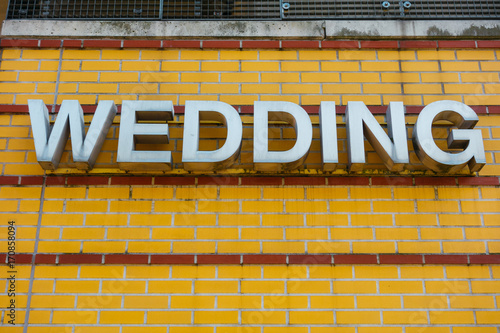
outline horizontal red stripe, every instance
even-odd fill
[[[22,105],[0,104],[0,113],[28,113],[29,111],[28,105]],[[496,114],[500,113],[500,106],[470,106],[477,114]],[[385,114],[389,105],[367,105],[368,109],[374,114]],[[253,105],[234,105],[232,106],[242,114],[253,114]],[[424,107],[424,106],[405,105],[406,114],[419,114]],[[318,105],[300,105],[308,114],[318,114],[320,106]],[[98,105],[81,105],[82,109],[85,114],[94,114]],[[174,114],[184,114],[185,105],[174,105]],[[336,114],[345,114],[346,105],[336,105]],[[60,105],[55,105],[55,111],[52,112],[52,106],[48,105],[47,106],[49,113],[59,113]],[[121,113],[121,105],[116,105],[118,113]]]
[[[128,48],[132,47],[137,48],[201,48],[203,44],[203,48],[240,48],[240,42],[243,49],[255,48],[280,48],[280,40],[162,40],[90,40],[68,39],[63,40],[51,39],[4,39],[0,41],[0,47],[7,47],[51,48],[58,47],[62,44],[64,48],[79,48],[86,47],[109,48]],[[425,49],[448,48],[500,48],[500,40],[443,40],[439,41],[421,40],[369,40],[365,41],[349,40],[328,40],[324,41],[306,40],[285,40],[281,41],[281,48],[302,48],[345,49]]]
[[[321,186],[327,184],[333,186],[385,186],[458,186],[500,186],[500,177],[466,177],[444,176],[429,177],[383,176],[337,176],[333,177],[315,176],[265,176],[261,177],[247,176],[242,177],[236,176],[203,176],[199,177],[193,176],[158,176],[154,177],[134,176],[54,176],[45,176],[47,186],[103,185],[117,186],[124,185],[154,185],[189,186],[199,185],[214,186],[266,186],[296,186],[300,185],[307,186]],[[44,176],[0,176],[0,185],[43,185]]]
[[[361,265],[365,264],[372,265],[412,265],[416,264],[423,265],[465,265],[500,264],[500,254],[367,254],[326,254],[322,255],[292,254],[234,254],[230,255],[222,254],[184,254],[180,255],[170,254],[76,254],[46,254],[42,253],[35,256],[35,264],[66,264],[70,265],[77,264],[97,264],[144,265],[149,264],[153,265],[160,264],[215,265],[222,264],[241,265],[267,265],[274,264],[283,265],[287,264],[294,265],[323,265],[327,264],[340,265]],[[30,264],[32,260],[32,254],[24,253],[15,254],[15,264]],[[0,262],[7,263],[7,254],[0,252]]]

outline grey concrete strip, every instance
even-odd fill
[[[391,20],[378,21],[374,20],[356,20],[346,21],[340,20],[318,21],[84,21],[40,20],[5,20],[3,26],[2,33],[3,37],[14,38],[48,37],[83,38],[180,38],[262,39],[326,39],[367,38],[371,39],[394,38],[490,38],[500,36],[500,24],[498,20],[421,20],[417,21]]]
[[[411,21],[376,21],[360,20],[358,21],[325,21],[326,39],[339,39],[346,38],[353,39],[362,38],[366,39],[389,38],[399,39],[402,38],[446,38],[455,38],[500,37],[500,22],[497,20],[443,20],[437,21],[433,20]]]
[[[8,20],[3,23],[2,33],[3,37],[16,38],[46,37],[85,38],[181,38],[222,38],[226,39],[237,38],[271,39],[275,38],[324,39],[324,21],[303,21],[299,22],[283,21],[156,21],[71,21],[33,20]]]

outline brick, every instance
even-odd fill
[[[362,83],[370,82],[374,83],[376,82],[380,82],[380,74],[376,73],[341,73],[341,82],[348,83],[353,83],[357,82]]]
[[[98,311],[86,311],[82,310],[72,311],[63,310],[61,311],[53,311],[52,320],[52,324],[93,324],[97,323],[97,317]]]
[[[171,296],[171,307],[175,309],[207,309],[214,308],[215,298],[214,296]]]
[[[5,199],[17,199],[15,198],[26,199],[31,198],[36,199],[40,198],[41,190],[40,188],[31,188],[25,187],[27,188],[19,187],[4,187],[0,188],[0,198]]]
[[[242,42],[242,48],[245,49],[276,49],[280,48],[280,42],[276,40],[254,40],[256,41],[249,40],[245,40],[243,41]]]
[[[321,41],[321,48],[326,49],[358,49],[359,47],[359,42],[357,41]]]
[[[191,316],[192,318],[191,312],[185,311],[177,311],[173,312],[163,311],[148,311],[147,319],[147,323],[150,324],[191,324]],[[149,332],[149,327],[148,330]]]
[[[124,40],[123,43],[123,48],[161,48],[162,46],[162,41],[160,40]]]
[[[418,202],[417,203],[417,208],[418,212],[423,212],[427,213],[432,212],[440,213],[445,212],[457,212],[459,211],[458,202],[454,201],[420,201]]]
[[[485,251],[485,246],[484,242],[469,241],[467,242],[443,242],[443,252],[446,253],[484,253]]]
[[[450,301],[450,307],[453,308],[463,309],[474,308],[491,308],[491,309],[495,308],[494,300],[493,296],[455,296]]]
[[[238,281],[201,281],[199,280],[194,282],[194,292],[199,294],[214,293],[220,294],[237,293],[238,291]]]
[[[413,185],[413,179],[409,177],[373,177],[371,180],[372,185],[378,186],[382,185],[401,186],[409,186]],[[394,189],[395,191],[398,189]]]
[[[408,49],[415,48],[415,49],[422,48],[437,48],[437,41],[421,41],[409,40],[399,41],[400,47],[400,48],[404,49]]]
[[[225,309],[261,309],[261,296],[228,296],[222,295],[218,297],[218,308]]]
[[[83,48],[120,48],[122,44],[122,41],[118,40],[83,40]]]
[[[334,255],[334,264],[377,264],[377,256],[375,255],[362,255],[352,254],[349,254],[345,255]]]
[[[320,264],[330,264],[332,263],[332,259],[331,255],[290,255],[289,258],[288,263],[291,264],[302,264],[300,265],[307,264],[313,265]]]
[[[0,176],[0,185],[17,185],[19,182],[19,177],[17,176]]]
[[[82,46],[82,40],[63,40],[63,45],[61,45],[65,48],[81,48]]]
[[[284,282],[282,281],[267,280],[259,281],[245,280],[241,280],[241,293],[246,294],[258,294],[262,293],[266,294],[267,293],[280,294],[284,292]]]
[[[17,48],[28,47],[26,48],[32,47],[30,48],[38,47],[38,45],[39,41],[34,39],[2,39],[0,42],[0,46],[5,48],[10,47]]]
[[[405,62],[401,62],[401,70],[404,72],[438,72],[439,70],[439,66],[437,61],[403,61]]]
[[[74,292],[82,293],[97,293],[99,289],[100,282],[95,280],[89,281],[81,281],[61,280],[57,280],[56,283],[55,293],[76,293]]]
[[[336,186],[347,185],[369,185],[369,178],[365,177],[329,177],[331,178],[327,178],[328,185]]]
[[[333,314],[331,311],[290,311],[289,315],[290,317],[290,324],[333,324],[334,321]]]
[[[340,324],[380,324],[380,315],[379,311],[347,311],[349,312],[341,311],[337,311],[337,323]]]
[[[59,255],[58,262],[60,264],[101,264],[102,262],[102,255],[92,254],[66,254],[62,255]]]
[[[496,264],[500,263],[500,255],[492,254],[488,254],[490,255],[469,255],[469,260],[470,264]]]
[[[261,73],[261,82],[264,83],[275,83],[294,82],[300,82],[300,78],[299,73]]]
[[[140,324],[144,323],[144,311],[106,311],[100,311],[100,323],[103,324]]]
[[[139,75],[138,73],[116,72],[102,72],[100,75],[100,82],[138,82]]]
[[[283,203],[279,201],[243,201],[242,204],[242,212],[269,212],[267,213],[274,212],[283,212]]]
[[[428,324],[427,313],[424,311],[383,311],[383,316],[384,324],[392,325],[397,324]]]
[[[495,60],[495,56],[494,51],[490,50],[486,51],[487,50],[457,50],[457,59],[460,60]]]
[[[197,258],[197,264],[240,264],[240,256],[238,255],[198,255]]]
[[[480,201],[482,202],[474,201],[462,201],[461,203],[462,211],[467,213],[468,212],[483,212],[481,213],[488,212],[499,212],[500,210],[500,202],[498,201]]]
[[[460,82],[460,77],[459,79],[458,73],[421,73],[422,81],[424,83],[430,82],[433,83],[438,82],[436,83],[445,82]]]
[[[194,311],[194,323],[197,324],[236,324],[239,322],[238,317],[238,311]]]
[[[371,226],[375,225],[382,226],[393,226],[393,220],[391,215],[383,214],[357,214],[355,215],[351,215],[351,224],[354,226]],[[406,217],[410,215],[404,215]]]
[[[474,324],[474,316],[472,311],[429,311],[430,324]]]
[[[240,41],[222,40],[211,40],[213,41],[208,40],[204,40],[203,42],[202,40],[202,47],[205,48],[226,49],[239,49],[240,47]]]

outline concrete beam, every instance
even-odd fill
[[[343,21],[339,20],[317,21],[72,21],[50,20],[7,20],[3,22],[2,36],[9,38],[138,38],[150,39],[171,38],[180,39],[184,38],[217,39],[425,39],[444,38],[448,39],[459,38],[463,39],[472,38],[500,38],[500,23],[496,20],[424,20],[420,21],[388,20],[381,21],[371,20],[361,20]]]
[[[212,38],[230,39],[235,38],[273,39],[277,38],[294,39],[324,39],[323,21],[303,21],[299,22],[285,21],[67,21],[45,20],[8,20],[4,22],[2,33],[4,37],[26,38],[31,37],[46,37],[103,38]]]
[[[500,36],[500,25],[499,21],[493,20],[443,20],[437,21],[433,20],[405,21],[401,20],[381,21],[358,20],[356,21],[325,21],[326,39],[357,39],[361,38],[368,39],[388,38],[395,39],[402,39],[406,38],[411,39],[456,38],[491,38]]]

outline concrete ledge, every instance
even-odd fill
[[[341,38],[355,39],[365,38],[372,39],[382,38],[399,39],[410,38],[414,39],[435,38],[459,38],[463,39],[472,38],[496,38],[500,37],[500,23],[495,20],[446,20],[436,21],[432,20],[412,21],[374,21],[361,20],[357,21],[325,21],[326,39],[343,39]]]
[[[51,37],[90,38],[157,38],[220,38],[225,39],[238,38],[271,39],[275,38],[324,39],[324,21],[309,21],[305,22],[277,21],[268,22],[260,21],[137,21],[69,21],[35,20],[8,20],[3,23],[2,33],[3,37]]]
[[[67,21],[45,20],[6,20],[3,25],[2,36],[9,38],[24,38],[37,37],[58,38],[62,37],[77,38],[144,38],[151,39],[170,38],[253,39],[387,39],[391,39],[468,38],[500,38],[500,23],[495,20],[458,20],[438,21],[434,20],[414,21],[399,21],[395,20],[379,21],[358,20],[354,21],[205,21]]]

